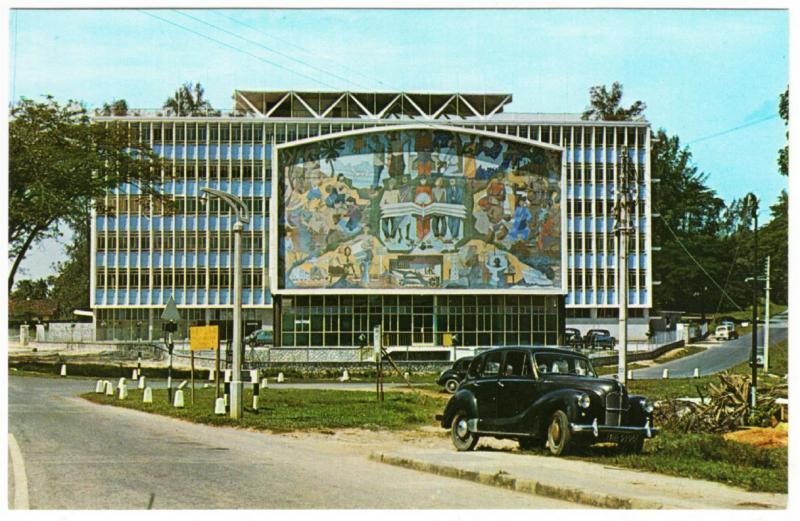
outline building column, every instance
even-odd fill
[[[148,313],[148,341],[151,342],[154,340],[153,334],[154,332],[154,309],[149,307],[147,311]]]

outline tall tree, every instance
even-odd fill
[[[789,124],[789,97],[788,84],[785,90],[780,96],[779,103],[779,113],[787,128],[786,133],[787,143],[789,136],[788,126]],[[782,175],[789,176],[789,156],[788,143],[779,152],[778,162],[779,166],[779,171]]]
[[[644,102],[636,100],[631,106],[627,108],[620,106],[623,94],[623,86],[618,82],[614,82],[610,90],[604,85],[598,85],[590,88],[590,107],[586,109],[582,115],[582,119],[587,120],[617,121],[636,120],[643,120],[646,107]]]
[[[180,116],[198,116],[215,115],[219,113],[214,110],[209,101],[204,98],[204,89],[200,83],[195,83],[193,87],[190,82],[186,82],[175,91],[174,95],[166,100],[163,105],[163,109],[170,114]]]
[[[108,116],[128,116],[128,107],[127,103],[125,99],[120,99],[118,100],[114,100],[110,103],[104,103],[101,109],[95,111],[97,115]]]
[[[60,319],[74,318],[72,312],[76,309],[88,309],[90,301],[90,264],[89,241],[89,227],[85,224],[75,223],[72,227],[74,231],[72,242],[66,247],[67,260],[56,265],[57,274],[52,281],[51,298],[58,302],[58,311]],[[84,223],[88,223],[88,214]]]
[[[126,125],[91,121],[85,108],[74,100],[62,105],[48,95],[44,101],[22,100],[12,108],[9,129],[9,193],[8,226],[9,256],[13,261],[8,277],[8,285],[11,289],[19,265],[31,247],[42,239],[56,235],[60,226],[68,225],[71,219],[81,218],[87,214],[93,202],[112,190],[130,187],[136,188],[141,194],[162,198],[159,188],[161,179],[158,156],[146,145],[137,142]]]
[[[13,292],[11,292],[10,298],[18,300],[26,300],[30,299],[34,300],[39,299],[47,299],[50,295],[50,281],[44,278],[34,280],[28,279],[19,280]]]

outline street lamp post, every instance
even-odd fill
[[[236,221],[233,226],[234,237],[233,274],[234,289],[233,294],[233,321],[231,390],[230,397],[230,418],[235,419],[241,419],[243,412],[243,386],[241,377],[242,357],[242,280],[241,257],[241,238],[244,225],[250,222],[249,212],[245,204],[240,198],[228,193],[214,189],[203,187],[201,191],[205,195],[218,197],[228,204],[236,215]]]
[[[757,344],[758,326],[757,322],[758,318],[758,272],[759,268],[758,255],[758,198],[752,193],[749,194],[753,220],[753,263],[752,267],[753,273],[751,284],[752,284],[752,324],[751,347],[751,391],[750,395],[751,403],[751,408],[755,410],[756,404],[757,374]]]

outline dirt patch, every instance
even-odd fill
[[[788,430],[781,428],[752,428],[724,434],[724,439],[763,448],[779,448],[788,446]]]

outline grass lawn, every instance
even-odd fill
[[[233,421],[227,416],[217,416],[213,413],[215,394],[213,388],[195,390],[195,405],[191,404],[190,391],[185,391],[186,408],[176,409],[168,403],[166,389],[153,389],[153,404],[142,404],[142,391],[136,389],[129,391],[129,398],[123,401],[102,394],[88,393],[81,395],[88,400],[98,403],[124,407],[211,425],[232,426],[282,432],[309,429],[360,428],[375,430],[381,429],[400,430],[433,424],[435,415],[441,413],[447,398],[418,393],[404,392],[385,392],[385,402],[377,402],[374,392],[297,389],[276,389],[272,387],[261,392],[259,412],[252,411],[249,407],[252,403],[252,390],[246,388],[244,394],[245,413],[242,422]]]
[[[643,454],[622,454],[615,447],[602,445],[587,448],[571,457],[609,465],[614,465],[677,476],[720,482],[753,491],[788,493],[788,452],[786,448],[768,449],[755,447],[723,439],[721,435],[705,434],[684,434],[666,431],[646,442]]]

